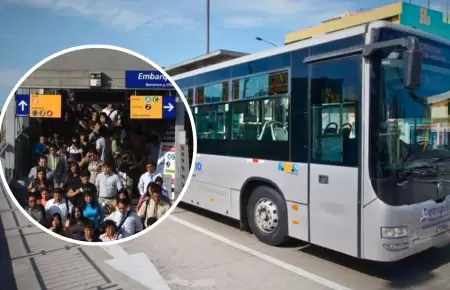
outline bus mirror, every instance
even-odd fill
[[[403,52],[403,72],[404,86],[409,89],[415,89],[420,87],[421,82],[422,60],[422,53],[420,49],[414,46],[412,46]]]

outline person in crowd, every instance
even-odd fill
[[[41,136],[38,143],[36,143],[35,148],[35,152],[34,152],[37,157],[47,154],[48,150],[48,147],[46,143],[46,139],[45,136]]]
[[[47,213],[47,214],[52,215],[55,213],[59,214],[62,220],[62,224],[64,224],[67,219],[70,215],[71,210],[72,212],[72,204],[67,198],[63,197],[62,190],[58,188],[54,190],[53,195],[53,199],[49,200],[46,204],[45,209]]]
[[[108,104],[102,111],[102,113],[105,113],[110,120],[114,125],[117,121],[118,113],[119,111],[113,107],[113,104]]]
[[[156,162],[151,161],[150,163],[146,165],[147,172],[141,175],[140,180],[139,178],[138,188],[141,195],[142,196],[146,194],[146,189],[149,183],[154,182],[157,177],[161,175],[155,172],[157,167]]]
[[[161,186],[162,188],[162,196],[163,200],[169,203],[170,205],[171,201],[170,196],[169,197],[169,192],[165,185],[164,184],[163,180],[161,176],[159,176],[155,178],[155,183]]]
[[[71,141],[71,145],[68,149],[68,153],[70,158],[75,160],[80,162],[83,151],[83,149],[77,137],[73,137]]]
[[[112,172],[113,164],[107,163],[102,166],[103,172],[99,174],[98,173],[95,183],[99,197],[99,203],[103,206],[113,207],[113,204],[118,191],[123,187],[120,177],[116,173]]]
[[[96,197],[96,193],[89,190],[85,190],[87,191],[84,191],[84,199],[85,203],[83,209],[83,215],[84,217],[92,222],[97,235],[98,237],[100,223],[104,218],[104,214],[102,209]]]
[[[107,128],[109,127],[108,124],[110,123],[110,119],[106,113],[102,112],[101,114],[100,112],[100,117],[99,119],[102,127],[103,126]]]
[[[64,142],[63,138],[62,140],[59,134],[58,133],[54,133],[52,138],[49,138],[49,142],[50,144],[55,146],[58,150],[60,147]]]
[[[85,199],[84,196],[84,192],[89,191],[93,193],[96,200],[97,200],[97,189],[94,184],[93,184],[89,182],[90,178],[90,172],[87,170],[83,170],[80,174],[80,180],[71,184],[67,193],[68,199],[69,197],[72,202],[72,203],[77,205],[84,206]]]
[[[60,235],[64,236],[64,229],[62,220],[62,216],[58,212],[54,212],[56,213],[51,214],[51,225],[49,229],[51,231]]]
[[[80,168],[77,162],[73,161],[69,162],[68,169],[63,177],[62,182],[61,180],[60,188],[66,189],[66,190],[73,187],[74,186],[76,187],[80,182]]]
[[[48,160],[46,156],[45,155],[41,155],[38,162],[38,165],[32,168],[29,173],[28,177],[30,181],[34,180],[36,177],[38,168],[45,168],[46,174],[46,179],[51,183],[52,183],[54,188],[59,188],[59,181],[57,177],[54,173],[49,167],[48,169]]]
[[[41,195],[39,199],[37,199],[37,203],[42,205],[45,209],[46,204],[52,197],[51,193],[49,188],[45,187],[41,189],[40,194]]]
[[[80,241],[91,242],[102,242],[97,236],[96,238],[94,226],[92,222],[91,221],[87,221],[84,225],[84,232],[80,239]]]
[[[57,155],[63,158],[64,158],[66,164],[67,164],[68,156],[68,148],[67,143],[66,145],[65,143],[60,146],[58,152],[57,150]]]
[[[117,226],[115,222],[111,220],[106,220],[104,223],[105,233],[101,234],[99,238],[104,242],[106,242],[118,240],[122,238],[123,237],[122,235],[117,233]]]
[[[151,196],[140,208],[137,214],[142,221],[143,219],[144,226],[147,227],[149,226],[148,219],[153,217],[158,220],[166,214],[170,208],[170,205],[162,199],[162,187],[155,183],[151,183]]]
[[[145,194],[141,195],[136,206],[136,212],[140,212],[139,211],[142,205],[143,204],[148,200],[149,200],[152,195],[152,187],[154,183],[155,182],[150,182],[147,186]]]
[[[37,201],[36,197],[33,193],[29,193],[26,200],[27,204],[25,208],[26,212],[36,221],[40,224],[44,226],[46,225],[46,216],[45,209],[42,205],[37,203]]]
[[[122,199],[127,200],[127,201],[130,205],[132,202],[132,200],[127,189],[125,188],[121,188],[118,192],[116,196],[116,200],[120,200]]]
[[[91,117],[89,121],[88,120],[88,125],[91,131],[94,131],[94,123],[95,125],[98,121],[99,123],[99,115],[97,111],[93,111],[91,114]],[[90,140],[89,142],[91,142]]]
[[[79,135],[79,144],[80,146],[83,150],[89,145],[87,136],[86,131],[81,131]]]
[[[34,194],[36,198],[40,198],[40,192],[45,188],[49,188],[52,186],[46,176],[46,169],[43,167],[41,167],[36,170],[36,176],[34,180],[30,182],[28,186],[27,191]]]
[[[113,161],[112,155],[112,151],[111,140],[108,136],[108,130],[106,127],[102,126],[99,131],[99,137],[96,142],[96,150],[99,152],[100,156],[100,161],[103,163],[109,162]]]
[[[93,144],[97,143],[96,142],[100,137],[99,133],[101,126],[101,122],[99,121],[95,121],[92,126],[92,131],[89,135],[88,140],[89,143]]]
[[[57,149],[56,145],[52,144],[49,147],[49,153],[50,154],[46,155],[48,162],[48,166],[49,168],[56,176],[58,180],[62,180],[63,176],[67,169],[66,167],[67,165],[66,160],[67,159],[57,153]]]
[[[129,237],[143,230],[143,225],[140,219],[135,212],[130,209],[130,203],[126,200],[118,200],[117,203],[117,210],[111,213],[105,220],[111,220],[115,222],[117,226],[117,233],[125,238]]]
[[[95,184],[95,180],[98,174],[102,172],[102,168],[101,164],[99,160],[99,156],[98,152],[94,149],[90,149],[80,163],[80,167],[83,168],[87,167],[87,168],[90,173],[90,178],[89,182]]]
[[[125,162],[122,162],[118,167],[118,175],[120,176],[123,186],[127,189],[128,193],[132,193],[134,188],[134,182],[133,178],[129,173],[129,164]]]
[[[67,237],[77,240],[80,240],[84,233],[84,225],[86,221],[85,217],[83,216],[83,212],[82,207],[78,205],[73,205],[71,213],[70,218],[66,220],[64,230]]]

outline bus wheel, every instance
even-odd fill
[[[261,241],[269,245],[278,246],[285,242],[288,237],[287,212],[285,202],[279,193],[273,188],[266,186],[259,186],[254,189],[249,199],[247,207],[247,214],[250,227],[254,235]]]

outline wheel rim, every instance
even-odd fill
[[[266,198],[262,198],[256,203],[254,211],[254,217],[255,223],[260,230],[267,233],[272,233],[277,227],[279,222],[278,211],[277,207],[274,202]]]

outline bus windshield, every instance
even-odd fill
[[[420,88],[413,90],[407,89],[403,84],[403,75],[402,52],[395,49],[384,49],[373,60],[371,79],[369,147],[369,163],[372,185],[379,198],[388,204],[395,205],[412,204],[429,200],[441,200],[450,194],[450,114],[449,106],[450,94],[450,46],[419,37],[423,54],[422,77]],[[409,36],[401,32],[385,29],[380,32],[380,41]]]

